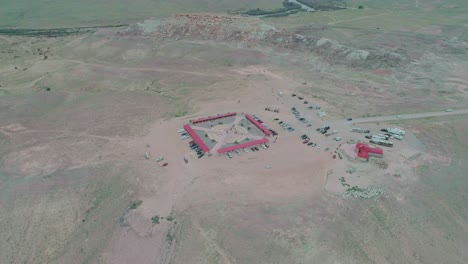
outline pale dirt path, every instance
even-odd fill
[[[374,15],[364,16],[351,19],[345,20],[341,20],[333,22],[328,23],[327,25],[334,25],[339,23],[348,22],[352,21],[365,19],[368,18],[381,16],[393,13],[394,12],[384,12],[386,13],[382,13]]]
[[[199,224],[197,219],[193,219],[193,222],[192,220],[193,225],[199,232],[203,238],[209,244],[210,248],[214,250],[220,255],[222,259],[224,264],[234,264],[236,263],[229,254],[222,249],[216,242],[211,239],[204,229]]]
[[[63,133],[67,134],[65,136],[86,137],[103,139],[110,140],[122,140],[122,138],[116,137],[111,137],[95,135],[80,132],[76,132],[67,130],[25,130],[12,132],[10,131],[6,131],[4,128],[0,127],[0,133],[10,137],[15,135],[22,134],[32,133],[51,132]]]
[[[193,75],[197,76],[220,77],[224,77],[235,76],[231,74],[208,73],[196,71],[188,71],[171,69],[155,67],[123,67],[107,65],[94,63],[89,63],[78,60],[55,60],[58,62],[66,62],[73,63],[86,66],[91,66],[104,68],[111,69],[122,70],[135,71],[158,72],[177,73],[181,73]],[[53,60],[49,60],[50,63]]]
[[[344,122],[357,124],[358,123],[370,123],[375,122],[394,121],[414,119],[434,117],[438,117],[454,115],[459,115],[468,114],[468,109],[458,109],[451,112],[442,111],[434,112],[417,113],[411,114],[392,115],[388,116],[367,117],[363,118],[355,118],[351,121],[342,120],[332,121],[330,123],[344,123]]]

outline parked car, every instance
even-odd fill
[[[306,144],[310,141],[306,140],[305,140],[301,143]]]
[[[349,121],[352,121],[352,118],[348,118],[345,120]]]

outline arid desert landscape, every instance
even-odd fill
[[[412,263],[457,264],[468,263],[468,47],[468,2],[459,0],[395,0],[285,0],[220,1],[209,0],[21,1],[0,1],[0,263],[313,264]]]

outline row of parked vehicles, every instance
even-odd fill
[[[290,125],[282,121],[277,122],[285,129],[290,132],[292,132],[296,130]]]
[[[324,127],[318,128],[315,130],[322,134],[326,134],[330,128],[330,126],[322,126]]]
[[[313,104],[307,108],[312,109],[318,109],[316,110],[320,109],[320,106]],[[294,93],[290,96],[295,97],[296,97],[300,100],[304,99],[303,97],[299,96],[298,96]],[[310,103],[309,102],[305,100],[303,103],[306,104]]]
[[[254,119],[255,120],[260,123],[263,123],[263,121],[258,117],[254,114],[251,115]]]
[[[189,138],[191,136],[184,130],[186,129],[182,129],[177,132],[180,134],[181,134],[181,140],[184,140]]]
[[[318,144],[311,142],[309,137],[305,134],[304,133],[301,137],[301,138],[303,141],[302,143],[307,145],[308,146],[315,147],[319,149],[320,149],[321,146]]]
[[[298,110],[294,107],[292,107],[291,110],[294,115],[297,119],[303,123],[308,123],[308,122],[305,118],[301,116]]]
[[[267,129],[272,133],[273,136],[277,136],[278,134],[275,130],[271,129]]]
[[[254,146],[249,149],[253,152],[255,152],[261,150],[256,146]],[[260,147],[264,149],[268,149],[269,147],[270,146],[265,143],[263,144],[261,144]],[[241,153],[240,149],[238,149],[234,151],[236,154],[240,156],[241,154]],[[227,156],[230,158],[232,158],[233,157],[232,152],[227,152]],[[243,148],[243,150],[246,154],[247,153],[249,152],[248,148]]]
[[[193,141],[189,142],[189,144],[190,148],[194,150],[197,154],[197,156],[199,159],[203,157],[204,155],[204,153],[200,147]]]

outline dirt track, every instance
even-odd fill
[[[374,122],[393,121],[404,120],[424,118],[437,117],[447,116],[454,115],[459,115],[468,114],[468,109],[458,109],[451,112],[444,111],[434,112],[419,113],[409,114],[394,115],[388,116],[367,117],[361,118],[353,118],[352,123],[369,123]]]

